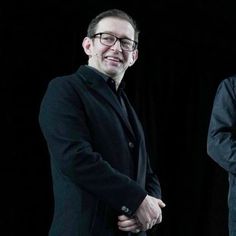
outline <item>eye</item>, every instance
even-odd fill
[[[132,50],[134,45],[133,46],[133,42],[130,40],[126,39],[122,39],[121,43],[123,48],[126,50]]]
[[[123,38],[122,43],[124,46],[132,46],[132,42],[130,40],[124,39]]]
[[[113,42],[114,42],[114,37],[110,35],[103,35],[102,39],[109,43],[110,41],[110,43]]]

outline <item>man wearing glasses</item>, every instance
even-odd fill
[[[82,45],[85,52],[88,56],[88,65],[81,66],[74,74],[53,79],[49,84],[41,104],[39,118],[41,129],[46,140],[51,158],[51,165],[55,205],[54,210],[54,215],[49,234],[51,236],[115,236],[122,235],[127,236],[136,235],[145,236],[147,231],[162,221],[162,212],[161,208],[165,206],[161,199],[161,191],[158,179],[151,169],[145,145],[145,139],[142,127],[124,91],[123,77],[127,68],[133,65],[138,57],[138,36],[139,32],[133,19],[123,11],[116,9],[111,9],[100,14],[92,20],[88,27],[87,35],[84,39]]]

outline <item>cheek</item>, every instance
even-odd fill
[[[102,49],[96,49],[98,50],[94,51],[94,55],[97,60],[102,60],[103,58],[103,56],[106,50]]]
[[[128,59],[126,60],[128,65],[131,65],[133,62],[133,58],[134,57],[130,56],[126,58]]]
[[[100,45],[101,46],[97,46],[96,49],[96,53],[101,55],[105,53],[107,51],[108,51],[109,48],[108,48],[104,46]]]

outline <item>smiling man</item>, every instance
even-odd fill
[[[145,144],[145,139],[142,127],[124,91],[123,78],[126,70],[135,63],[138,57],[138,37],[139,33],[135,21],[123,11],[116,9],[112,9],[101,13],[89,23],[87,35],[84,39],[82,45],[85,52],[88,56],[88,65],[83,65],[73,74],[54,78],[49,84],[41,104],[39,118],[40,125],[48,146],[50,155],[55,205],[54,210],[54,215],[49,234],[51,236],[118,236],[139,235],[145,236],[147,231],[162,221],[162,209],[165,205],[161,199],[161,191],[158,179],[151,169]]]

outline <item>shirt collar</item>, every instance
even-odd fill
[[[88,65],[84,65],[87,67],[99,74],[106,82],[112,89],[114,91],[120,94],[121,90],[123,90],[125,87],[125,82],[123,80],[122,78],[120,85],[119,83],[118,91],[117,89],[116,91],[115,82],[111,77],[110,77],[102,73],[98,70],[93,67],[92,67]]]

